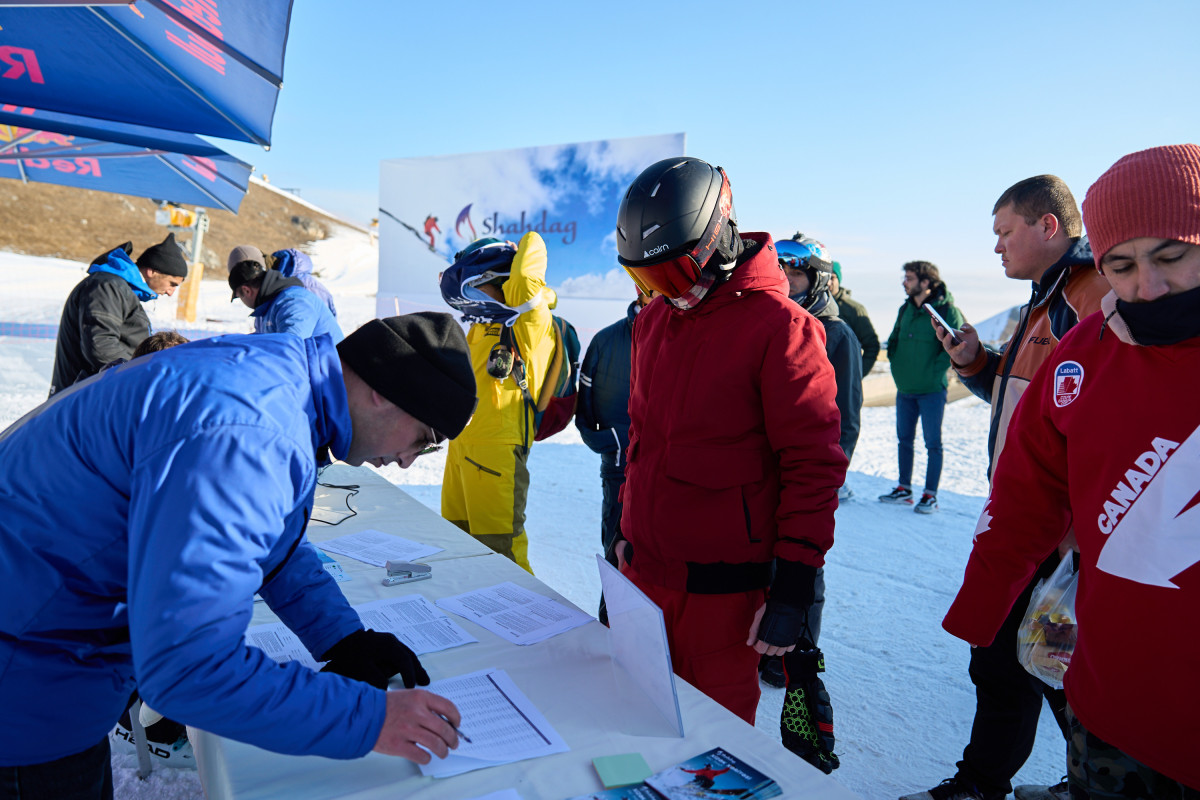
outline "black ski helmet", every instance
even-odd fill
[[[703,268],[714,254],[723,255],[723,261],[731,261],[738,255],[732,239],[736,236],[736,220],[729,181],[723,170],[697,158],[673,157],[658,162],[645,169],[632,183],[622,199],[617,218],[618,261],[645,292],[658,291],[670,297],[678,297],[697,281]]]

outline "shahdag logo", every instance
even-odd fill
[[[1135,458],[1104,503],[1096,525],[1107,537],[1097,561],[1097,568],[1107,573],[1143,584],[1167,588],[1179,588],[1171,579],[1200,561],[1200,430],[1198,426],[1182,444],[1160,437],[1154,438],[1147,450]]]
[[[489,217],[484,217],[481,222],[481,232],[477,232],[471,217],[472,203],[466,205],[458,214],[455,225],[455,234],[461,238],[467,238],[462,229],[465,224],[470,232],[470,240],[474,241],[482,236],[519,238],[529,231],[537,232],[545,238],[560,236],[562,244],[569,245],[574,243],[577,235],[577,222],[573,220],[565,220],[550,219],[547,210],[543,209],[539,215],[523,210],[519,212],[519,216],[501,216],[500,212],[495,212]]]
[[[1084,369],[1077,361],[1066,361],[1059,364],[1055,369],[1053,382],[1054,402],[1057,407],[1064,407],[1070,404],[1079,396],[1084,376]]]

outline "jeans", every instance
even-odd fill
[[[941,438],[941,429],[948,390],[944,389],[938,392],[922,394],[907,394],[898,392],[896,398],[896,424],[899,448],[899,484],[911,488],[914,456],[914,445],[917,419],[921,420],[923,437],[928,457],[924,490],[932,494],[937,492],[942,467],[943,453]]]
[[[82,752],[45,763],[12,767],[0,767],[0,800],[113,800],[113,782],[109,741],[106,735],[98,744]]]

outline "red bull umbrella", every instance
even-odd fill
[[[142,142],[112,142],[29,127],[0,124],[0,177],[97,190],[228,210],[236,213],[247,187],[252,167],[195,136],[162,131]]]
[[[213,136],[268,145],[282,73],[292,0],[138,0],[118,6],[0,7],[0,121],[21,126],[23,109],[36,109],[68,116],[76,121],[103,120]]]

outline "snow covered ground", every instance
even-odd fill
[[[939,514],[928,517],[874,501],[895,484],[896,456],[893,408],[864,408],[862,432],[848,481],[857,496],[837,511],[837,539],[826,568],[827,596],[822,639],[842,767],[833,777],[868,800],[883,800],[933,785],[953,774],[970,729],[975,697],[967,675],[968,647],[940,630],[941,619],[959,585],[977,515],[985,494],[987,406],[971,397],[948,406],[943,431],[945,454]],[[585,610],[595,611],[600,591],[592,555],[599,549],[599,458],[583,446],[573,427],[532,449],[528,523],[531,562],[537,576]],[[0,322],[56,324],[66,295],[84,275],[85,264],[0,253]],[[375,248],[364,234],[346,228],[313,247],[314,264],[335,295],[342,327],[348,332],[374,315]],[[54,352],[54,340],[0,335],[0,429],[42,402],[48,388]],[[147,305],[154,327],[221,332],[250,331],[246,308],[230,302],[225,282],[204,282],[197,323],[176,322],[174,299],[163,298]],[[196,772],[158,769],[147,782],[138,781],[132,754],[114,756],[117,798],[166,798],[180,800],[203,797]],[[1013,783],[1054,783],[1064,774],[1065,748],[1050,715],[1044,713],[1034,754]],[[444,455],[422,458],[407,472],[391,466],[380,473],[425,504],[438,510]],[[624,313],[623,301],[564,301],[559,311],[574,322],[583,338]],[[776,735],[784,691],[764,689],[758,716],[759,727]],[[918,453],[915,475],[919,487],[924,470],[923,453]]]

